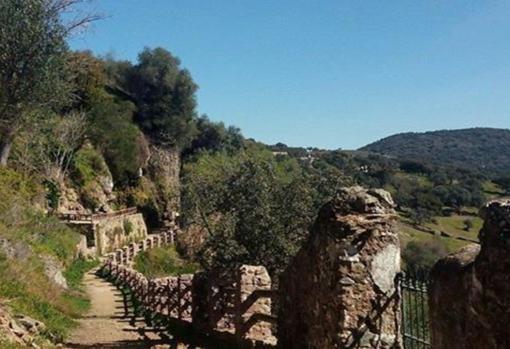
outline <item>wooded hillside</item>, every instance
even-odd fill
[[[473,129],[445,130],[421,133],[404,133],[391,136],[362,147],[360,150],[369,151],[404,159],[418,159],[438,165],[459,167],[483,172],[497,176],[510,173],[510,154],[508,150],[510,146],[510,130],[489,128],[471,128]]]

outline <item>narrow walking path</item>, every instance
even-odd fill
[[[156,329],[149,327],[142,317],[138,317],[133,313],[133,309],[120,290],[110,283],[96,275],[97,270],[93,270],[85,275],[84,284],[91,301],[91,308],[84,318],[79,320],[79,326],[75,329],[66,343],[66,347],[79,349],[84,348],[150,348],[159,344],[168,343],[168,339],[161,336]]]

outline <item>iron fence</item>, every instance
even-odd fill
[[[404,349],[427,349],[431,348],[430,343],[429,320],[428,298],[427,291],[427,278],[425,273],[402,273],[398,275],[399,281],[401,298],[402,314],[402,332]]]

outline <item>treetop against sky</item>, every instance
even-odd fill
[[[270,143],[281,141],[290,145],[354,148],[397,132],[484,126],[510,128],[510,91],[510,43],[507,39],[510,33],[510,2],[450,1],[446,2],[372,1],[357,2],[332,0],[316,2],[300,1],[168,1],[104,0],[88,4],[109,15],[105,20],[96,23],[93,29],[71,41],[73,49],[91,49],[97,54],[113,53],[115,58],[136,61],[136,56],[145,47],[163,46],[180,58],[200,87],[198,94],[199,112],[208,114],[211,118],[241,127],[245,135]]]

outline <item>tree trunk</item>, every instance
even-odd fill
[[[12,145],[13,142],[12,137],[6,137],[0,141],[0,167],[6,167],[10,152]]]

